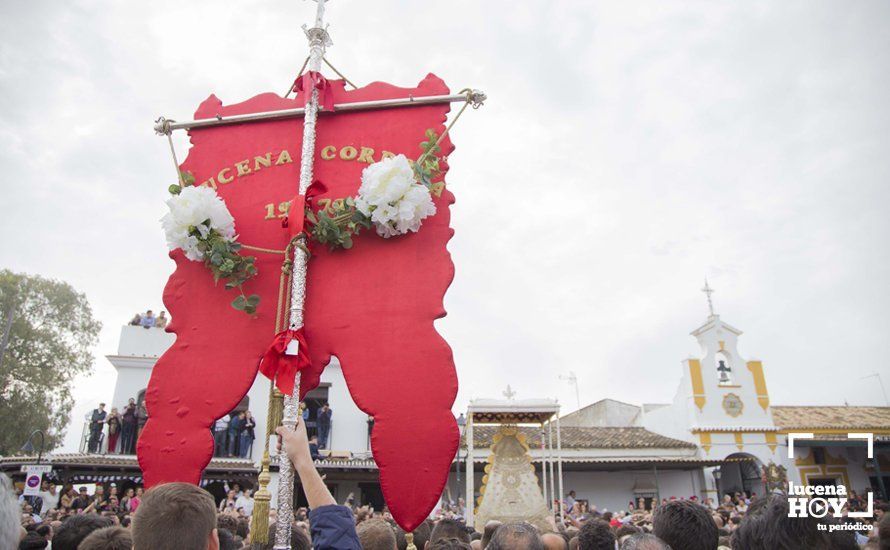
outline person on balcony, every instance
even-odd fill
[[[215,421],[213,434],[214,440],[214,456],[220,457],[225,456],[226,450],[226,439],[229,423],[229,415],[225,415]]]
[[[134,398],[130,398],[127,405],[124,409],[121,420],[122,428],[121,454],[134,454],[136,421],[136,404]]]
[[[144,316],[142,316],[141,322],[141,326],[146,329],[154,327],[156,323],[156,319],[152,311],[153,310],[148,310]]]
[[[165,311],[161,311],[159,315],[155,321],[155,328],[165,329],[167,325],[170,318],[166,317]]]
[[[245,423],[245,412],[242,411],[229,420],[228,433],[228,437],[227,456],[233,457],[238,455],[238,447],[240,435]]]
[[[249,410],[245,412],[244,423],[241,429],[239,445],[239,456],[242,458],[247,458],[249,454],[252,445],[255,438],[255,434],[254,429],[256,425],[256,422]]]
[[[317,417],[317,423],[319,447],[321,449],[326,449],[328,444],[328,438],[331,427],[331,423],[332,411],[328,403],[326,403],[318,410]]]
[[[106,420],[108,427],[108,444],[107,451],[112,454],[116,453],[118,440],[121,434],[121,417],[116,407],[112,407],[111,411]]]
[[[88,445],[88,451],[91,453],[97,453],[101,444],[102,432],[106,419],[107,413],[104,409],[106,403],[100,403],[98,408],[93,410],[89,418],[89,427],[90,433]]]

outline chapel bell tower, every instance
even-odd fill
[[[761,428],[774,426],[769,408],[769,398],[761,361],[743,358],[739,353],[737,343],[742,331],[726,323],[715,313],[711,295],[713,291],[706,281],[703,290],[708,297],[709,315],[705,323],[691,333],[697,340],[701,349],[700,354],[684,360],[685,379],[690,385],[691,399],[690,414],[693,425],[700,428]]]

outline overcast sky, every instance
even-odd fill
[[[715,289],[715,305],[724,320],[744,331],[740,353],[763,360],[773,404],[883,404],[880,386],[866,375],[881,371],[890,390],[888,362],[890,153],[890,3],[883,1],[664,2],[480,1],[419,2],[332,0],[326,13],[334,43],[328,58],[359,86],[377,79],[410,87],[432,71],[456,90],[472,85],[489,95],[487,106],[463,117],[451,136],[456,146],[447,180],[457,199],[451,213],[456,234],[449,245],[457,272],[445,302],[449,315],[437,325],[454,350],[461,387],[455,411],[473,397],[497,396],[509,382],[520,397],[557,397],[569,409],[576,408],[574,390],[558,375],[577,372],[583,405],[607,396],[633,403],[670,401],[681,373],[681,361],[699,348],[689,333],[707,318],[706,299],[699,290],[706,275]],[[161,308],[162,289],[172,269],[159,223],[173,173],[166,143],[151,132],[157,115],[186,119],[211,92],[231,104],[265,91],[284,93],[307,53],[300,25],[312,19],[315,4],[307,1],[5,1],[0,2],[0,267],[62,279],[85,292],[104,327],[96,351],[96,374],[77,383],[75,417],[111,396],[116,373],[103,355],[115,352],[120,328],[138,310]],[[183,159],[188,145],[181,134],[176,145]]]

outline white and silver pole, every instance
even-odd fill
[[[283,447],[279,460],[279,474],[277,519],[274,546],[276,550],[286,550],[291,548],[291,528],[294,516],[293,509],[294,475],[293,466],[287,458],[287,451]],[[313,179],[313,173],[318,105],[318,90],[313,88],[310,100],[305,106],[299,187],[299,194],[304,196]],[[291,300],[289,312],[290,329],[297,330],[305,324],[303,318],[305,298],[308,255],[302,247],[294,247],[294,258]],[[316,72],[320,70],[326,47],[332,43],[323,23],[326,0],[316,0],[317,4],[315,24],[311,29],[304,28],[310,47],[308,70]],[[299,415],[300,373],[296,374],[293,394],[283,396],[283,425],[289,429],[295,428]],[[297,342],[293,340],[286,353],[298,354]]]

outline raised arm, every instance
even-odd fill
[[[276,432],[284,444],[284,448],[299,477],[310,508],[314,509],[323,506],[337,504],[316,469],[310,454],[305,423],[302,419],[298,419],[298,423],[293,431],[282,426],[277,428]]]

